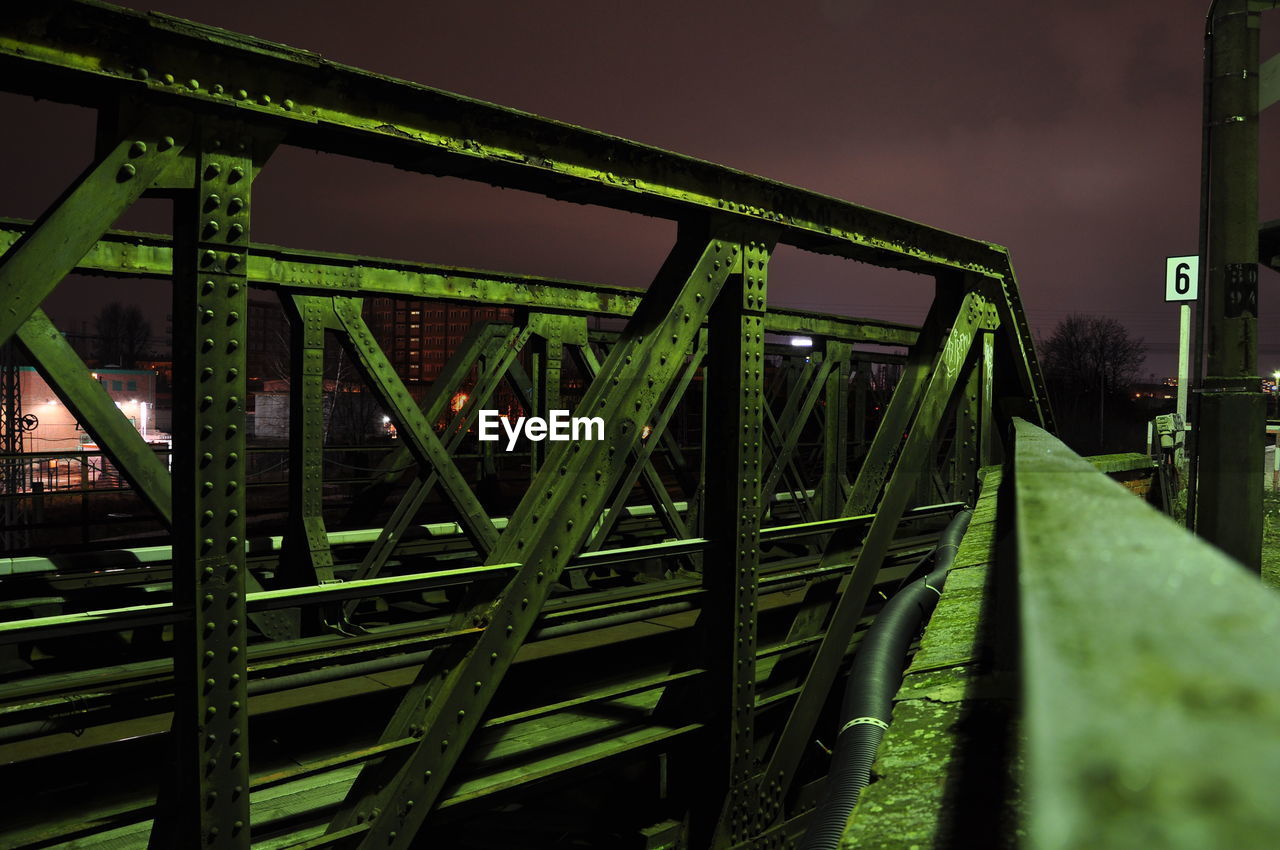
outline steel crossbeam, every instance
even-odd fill
[[[667,433],[668,423],[702,363],[706,351],[705,344],[700,342],[689,359],[668,400],[652,424],[652,432],[643,441],[641,448],[636,451],[633,462],[619,484],[616,492],[601,517],[598,528],[586,546],[586,551],[595,551],[603,548],[610,532],[623,515],[625,505],[638,478],[643,472],[659,498],[652,503],[662,514],[669,531],[675,531],[677,539],[687,537],[689,533],[686,525],[682,522],[665,488],[653,469],[651,459],[663,435]],[[589,373],[598,373],[599,363],[592,358]]]
[[[561,444],[551,453],[488,559],[491,563],[519,560],[525,564],[499,596],[471,616],[485,627],[479,638],[459,656],[426,664],[382,738],[386,740],[417,730],[421,742],[408,757],[365,766],[330,827],[332,833],[365,823],[360,847],[406,847],[440,793],[502,676],[534,622],[552,583],[591,533],[591,519],[603,508],[643,427],[677,375],[709,309],[730,274],[742,268],[743,247],[731,231],[715,232],[709,242],[685,231],[619,341],[584,396],[580,409],[603,416],[608,424],[605,441]]]
[[[546,312],[625,318],[633,313],[644,293],[640,289],[371,257],[299,250],[253,243],[247,259],[249,281],[256,286],[286,291],[447,300],[465,303],[486,303]],[[74,270],[80,273],[168,280],[172,271],[172,249],[169,238],[155,234],[114,231],[106,233],[78,262]],[[775,307],[765,316],[767,333],[839,339],[855,343],[905,347],[915,343],[917,327],[876,319],[812,313]],[[31,222],[0,218],[0,248],[10,247],[31,231]]]
[[[436,422],[444,413],[451,398],[459,391],[478,362],[493,343],[496,335],[504,332],[491,324],[472,325],[457,348],[451,353],[445,367],[428,389],[420,406],[427,422]],[[371,482],[360,494],[348,511],[345,520],[350,523],[367,524],[385,500],[389,491],[411,462],[412,454],[406,443],[400,443],[382,458]]]
[[[821,453],[823,459],[820,502],[823,517],[829,518],[841,515],[842,507],[848,496],[848,423],[849,389],[851,370],[851,347],[841,341],[827,340],[824,347],[824,357],[831,367],[823,391],[822,403],[823,443]],[[765,493],[771,493],[767,487]]]
[[[756,790],[759,805],[775,808],[788,791],[803,751],[830,688],[900,518],[915,487],[965,369],[976,339],[984,329],[994,329],[998,322],[992,302],[975,290],[965,294],[955,315],[947,317],[949,329],[937,351],[927,378],[907,412],[910,422],[902,449],[887,481],[873,521],[854,560],[854,566],[831,613],[829,626],[818,646],[803,685]],[[855,540],[848,532],[837,530],[828,540],[819,563],[840,563],[849,560]],[[858,514],[855,503],[872,489],[867,485],[851,494],[845,514]],[[911,389],[905,378],[898,391]],[[897,440],[897,428],[887,434]],[[883,425],[876,438],[886,432]]]
[[[326,331],[338,327],[328,298],[294,294],[282,300],[290,323],[290,370],[289,403],[290,469],[289,488],[291,528],[288,537],[291,557],[286,559],[288,584],[299,585],[327,583],[334,580],[334,564],[323,517],[323,478],[325,414],[324,364]]]
[[[371,388],[376,393],[419,464],[434,471],[439,477],[444,490],[458,511],[462,525],[477,550],[486,555],[494,549],[497,533],[490,519],[423,413],[414,403],[406,387],[381,349],[361,315],[361,300],[347,297],[336,297],[333,309],[343,330],[343,341]]]
[[[445,441],[445,449],[455,449],[473,425],[482,404],[491,399],[498,385],[531,335],[531,330],[508,330],[505,335],[494,338],[489,327],[477,326],[481,331],[475,338],[487,343],[482,350],[494,352],[491,363],[487,364],[466,402],[449,428]],[[377,576],[439,478],[438,472],[432,469],[416,476],[351,578],[361,580]],[[422,405],[428,421],[433,421],[442,411],[451,394],[431,393]],[[474,353],[473,347],[464,343],[460,351]],[[350,617],[355,603],[348,603],[345,614]],[[452,382],[442,378],[441,384],[447,388]],[[399,458],[401,452],[391,452],[392,458]],[[461,359],[469,361],[475,359],[469,356]]]
[[[664,483],[654,467],[651,459],[653,451],[665,430],[666,423],[680,400],[685,388],[696,372],[696,362],[703,357],[701,346],[692,353],[690,365],[685,369],[672,392],[667,404],[659,413],[656,421],[648,425],[654,433],[644,437],[642,425],[641,446],[632,450],[630,470],[617,485],[617,491],[611,504],[609,516],[615,519],[603,521],[611,525],[620,514],[634,484],[639,479],[664,528],[675,539],[690,537],[686,523],[677,510]],[[585,374],[593,378],[599,374],[601,366],[593,351],[586,345],[579,349]],[[603,546],[608,529],[605,525],[593,540]],[[588,543],[588,549],[597,547]]]
[[[156,116],[143,120],[83,174],[16,243],[0,257],[0,300],[6,305],[0,313],[0,344],[7,342],[47,296],[122,213],[168,169],[180,163],[188,121],[178,117]]]

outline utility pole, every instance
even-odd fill
[[[1218,0],[1211,9],[1207,67],[1209,105],[1207,134],[1208,158],[1207,263],[1207,368],[1199,403],[1199,490],[1196,529],[1205,538],[1252,570],[1261,570],[1262,486],[1264,471],[1265,400],[1257,367],[1258,153],[1258,17],[1248,12],[1248,0]]]

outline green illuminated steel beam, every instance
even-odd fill
[[[823,423],[822,476],[819,487],[821,514],[824,518],[833,518],[840,515],[841,509],[848,496],[848,412],[851,365],[851,349],[847,343],[827,340],[824,347],[824,357],[832,366],[824,388],[822,416]]]
[[[488,361],[464,404],[448,427],[443,441],[447,450],[455,451],[477,419],[481,406],[490,401],[510,366],[531,336],[531,330],[510,328],[503,337],[493,338],[490,326],[474,326],[481,332],[475,336],[488,344],[481,351],[482,357],[488,352]],[[435,469],[423,469],[414,479],[352,576],[355,581],[377,576],[396,547],[403,539],[403,535],[440,477]],[[345,606],[345,613],[349,618],[355,607],[354,601]],[[423,406],[429,411],[436,407],[429,402]]]
[[[838,529],[827,541],[819,566],[849,562],[857,543],[861,543],[853,569],[835,607],[804,682],[757,787],[757,806],[774,806],[787,793],[848,646],[902,514],[921,476],[929,474],[929,460],[938,432],[981,331],[995,326],[995,312],[986,298],[972,290],[962,300],[937,355],[922,394],[913,408],[906,439],[865,537]],[[845,515],[854,515],[854,493],[846,507]]]
[[[984,410],[983,405],[989,398],[983,391],[990,379],[989,363],[986,354],[991,334],[984,331],[976,343],[981,349],[968,368],[956,406],[954,425],[955,429],[950,449],[950,474],[947,481],[949,493],[954,499],[971,505],[975,503],[978,485],[977,474],[981,466],[981,430],[987,426],[989,407]]]
[[[691,356],[665,405],[660,410],[652,425],[652,432],[642,442],[629,469],[620,482],[610,503],[599,519],[599,526],[586,546],[586,551],[595,551],[603,548],[611,531],[625,512],[624,508],[634,486],[643,470],[657,477],[659,496],[667,492],[651,466],[652,456],[660,442],[662,434],[666,433],[671,418],[701,365],[706,352],[705,345],[700,342]],[[679,520],[679,515],[668,495],[663,504],[658,504],[658,500],[654,500],[654,506],[660,517],[664,514]],[[682,521],[675,535],[677,539],[683,539],[691,532]],[[588,369],[590,375],[598,372],[598,363],[595,369]],[[668,531],[674,531],[673,526],[668,526]]]
[[[1052,433],[1055,429],[1055,422],[1042,372],[1037,357],[1013,268],[1006,254],[1000,274],[1000,289],[998,297],[993,297],[1015,374],[1011,376],[1005,376],[1007,383],[1018,388],[1017,392],[1004,394],[1002,398],[1005,402],[1016,402],[1019,409],[1006,411],[1006,415],[1020,415]]]
[[[481,555],[486,556],[494,550],[498,535],[493,523],[460,472],[426,417],[416,404],[379,345],[361,315],[362,299],[335,296],[333,309],[342,327],[342,339],[369,386],[377,395],[415,459],[424,468],[430,468],[437,473],[446,494],[458,513],[459,520],[466,534]]]
[[[61,280],[74,269],[86,252],[95,245],[103,233],[160,175],[180,160],[189,121],[161,113],[141,122],[102,156],[0,257],[0,344],[6,343]]]
[[[533,380],[531,399],[533,405],[529,412],[531,416],[548,417],[552,409],[562,409],[562,373],[565,345],[583,346],[588,343],[585,317],[571,317],[540,313],[530,313],[527,317],[527,324],[535,334],[530,353],[530,375]],[[530,441],[530,472],[534,476],[550,448],[548,443],[541,441]]]
[[[248,308],[245,254],[250,214],[250,185],[257,169],[275,145],[238,125],[206,121],[201,128],[192,186],[180,192],[175,204],[175,245],[179,247],[173,285],[175,357],[173,479],[175,497],[172,576],[174,604],[193,613],[174,627],[175,705],[170,739],[175,775],[161,786],[157,820],[149,837],[152,850],[180,847],[245,850],[250,847],[246,577],[246,317]]]
[[[364,768],[328,830],[337,834],[360,827],[359,847],[406,848],[436,802],[520,646],[531,629],[553,585],[570,559],[581,549],[640,438],[642,428],[679,374],[710,306],[729,275],[742,267],[741,237],[729,229],[713,230],[711,241],[683,225],[680,238],[617,345],[586,392],[579,410],[605,419],[605,440],[557,443],[487,560],[494,563],[518,560],[525,564],[497,599],[459,617],[486,626],[476,642],[459,655],[427,662],[382,737],[385,741],[404,737],[412,726],[420,731],[419,744],[404,759],[387,759]]]
[[[761,441],[764,376],[764,318],[767,296],[768,264],[774,245],[772,234],[765,239],[746,241],[742,260],[711,310],[708,332],[708,369],[715,382],[708,387],[709,411],[716,411],[706,422],[707,451],[704,528],[710,546],[703,560],[703,585],[707,594],[700,623],[700,634],[710,681],[701,701],[708,732],[701,766],[691,766],[701,781],[690,811],[690,846],[709,846],[718,834],[736,842],[758,831],[775,812],[758,806],[748,791],[755,772],[755,674],[760,524],[765,508],[761,493],[764,460]]]
[[[323,584],[334,580],[334,562],[323,517],[323,481],[325,414],[324,364],[326,331],[337,326],[329,298],[294,294],[281,299],[290,325],[289,446],[289,531],[286,538],[287,557],[282,558],[282,574],[286,585]]]
[[[795,462],[796,448],[834,364],[816,355],[806,366],[816,366],[812,371],[806,369],[793,394],[777,421],[767,406],[764,411],[764,420],[769,429],[774,457],[765,480],[763,509],[768,510],[784,473],[789,473],[794,485],[790,489],[803,522],[815,519],[812,507],[806,495],[808,488]]]
[[[287,132],[289,144],[391,163],[401,168],[439,175],[453,175],[565,199],[676,219],[695,214],[721,214],[776,227],[784,244],[892,267],[923,271],[947,267],[998,276],[1004,254],[998,247],[816,193],[613,136],[331,62],[315,54],[159,14],[143,14],[88,0],[70,0],[59,4],[22,5],[0,19],[0,67],[12,91],[94,107],[104,95],[144,94],[171,103],[274,124]]]
[[[449,300],[472,304],[481,303],[547,312],[626,317],[633,313],[645,291],[639,289],[361,256],[290,249],[254,243],[248,256],[250,282],[258,286],[323,293]],[[172,250],[167,236],[114,230],[104,235],[81,259],[74,270],[81,273],[168,280],[172,267]],[[918,328],[905,324],[771,307],[765,319],[767,333],[840,339],[855,343],[908,347],[916,341]],[[13,244],[31,229],[30,222],[0,218],[0,249]]]
[[[778,469],[774,487],[784,476],[791,482],[787,490],[791,493],[802,522],[815,519],[807,494],[807,486],[798,466],[793,444],[790,451],[785,448],[793,428],[798,427],[802,433],[813,403],[805,404],[806,390],[812,391],[817,374],[827,370],[822,355],[806,353],[802,360],[792,355],[793,349],[783,354],[791,368],[784,369],[778,389],[787,392],[779,413],[775,418],[773,398],[762,406],[762,443],[775,460],[769,470]],[[766,510],[773,497],[765,494]]]
[[[621,497],[620,507],[625,503],[631,487],[638,477],[645,492],[655,510],[658,519],[673,538],[682,539],[691,536],[687,526],[676,507],[664,482],[652,464],[652,451],[646,439],[642,436],[642,445],[632,452],[632,471],[635,475],[628,474],[623,480],[631,482],[624,487],[622,481],[618,483],[619,490],[614,499]],[[667,418],[679,402],[685,378],[692,378],[693,370],[686,369],[676,387],[676,393],[669,398],[666,407],[658,410],[658,416],[664,427]],[[600,371],[600,365],[589,345],[579,347],[583,370],[588,377],[593,379]],[[695,350],[694,357],[700,357],[701,353]],[[656,423],[646,423],[655,428]],[[652,384],[653,379],[645,379]],[[599,538],[600,545],[605,541]]]
[[[861,464],[841,513],[844,517],[874,513],[882,490],[903,445],[902,434],[907,431],[937,364],[945,329],[949,327],[958,305],[954,286],[940,281],[917,344],[908,355],[901,375]],[[819,634],[834,603],[841,577],[833,576],[811,581],[794,616],[787,640],[796,641]],[[769,685],[780,686],[794,682],[807,668],[811,656],[807,649],[785,655],[769,674]],[[841,540],[835,535],[828,543],[852,551],[858,540]]]
[[[450,355],[443,369],[431,383],[423,397],[420,407],[426,420],[433,423],[438,421],[446,412],[451,399],[459,392],[484,353],[489,350],[496,340],[508,334],[508,330],[491,322],[471,325],[458,346]],[[391,489],[402,477],[406,468],[412,464],[412,454],[407,443],[401,441],[380,460],[370,484],[361,491],[345,517],[345,525],[367,525],[384,502]]]

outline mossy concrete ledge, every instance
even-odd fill
[[[1280,651],[1280,597],[1234,561],[1189,533],[1046,432],[1019,419],[1006,467],[985,470],[981,498],[944,593],[897,695],[894,720],[842,843],[843,848],[1019,847],[1036,850],[1162,848],[1276,848],[1280,829]]]
[[[1027,765],[1029,847],[1040,848],[1275,848],[1280,834],[1280,651],[1280,598],[1234,561],[1129,494],[1043,430],[1019,419],[1015,424],[1015,504]]]

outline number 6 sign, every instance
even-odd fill
[[[1193,301],[1197,299],[1198,293],[1198,274],[1199,256],[1167,257],[1166,262],[1165,300],[1169,302],[1180,301]]]

